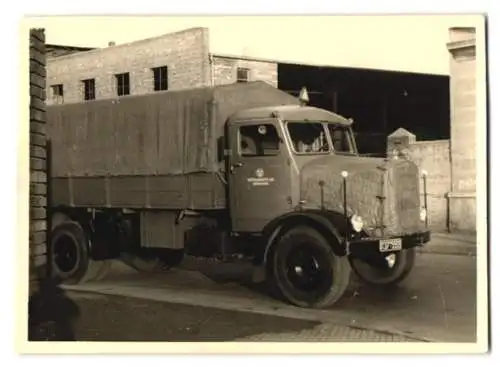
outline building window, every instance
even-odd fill
[[[115,76],[116,80],[117,96],[129,95],[130,93],[130,80],[129,73],[124,73],[120,74],[116,74]]]
[[[84,100],[94,100],[95,98],[95,79],[87,79],[82,81],[83,85],[83,94]]]
[[[152,68],[154,80],[154,91],[168,90],[168,68],[167,66],[163,66],[161,67]]]
[[[237,68],[237,82],[240,83],[247,83],[249,80],[249,69],[247,68]]]
[[[64,102],[64,92],[63,85],[61,84],[56,84],[58,85],[53,85],[51,86],[52,92],[52,97],[53,103],[58,104],[60,104]]]

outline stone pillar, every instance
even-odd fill
[[[30,187],[29,196],[30,200],[29,219],[29,265],[30,295],[35,291],[39,280],[47,274],[47,256],[46,252],[47,244],[47,172],[46,161],[47,157],[46,136],[46,67],[45,34],[43,29],[31,29],[30,34],[30,48],[29,52],[30,64],[30,163]]]
[[[387,157],[394,159],[410,159],[410,148],[416,141],[416,136],[410,132],[403,128],[399,128],[387,137]]]
[[[475,28],[450,28],[450,41],[447,45],[450,55],[450,90],[451,132],[450,139],[452,183],[449,195],[450,221],[450,230],[476,231],[476,89]]]

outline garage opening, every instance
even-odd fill
[[[354,120],[353,128],[355,132],[360,153],[373,156],[386,156],[386,137],[401,126],[416,135],[418,140],[429,140],[450,139],[450,110],[449,77],[445,76],[348,68],[320,67],[280,63],[278,67],[278,88],[297,96],[303,86],[307,88],[311,105],[329,110]]]

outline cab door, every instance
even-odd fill
[[[287,151],[279,122],[274,120],[266,120],[241,123],[241,122],[229,124],[228,128],[230,149],[228,167],[230,211],[233,231],[238,232],[260,232],[269,221],[291,210],[290,173]]]

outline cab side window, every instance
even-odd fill
[[[246,157],[273,156],[278,155],[280,147],[280,139],[275,126],[268,124],[260,124],[256,125],[240,126],[239,133],[239,148],[241,156]]]

